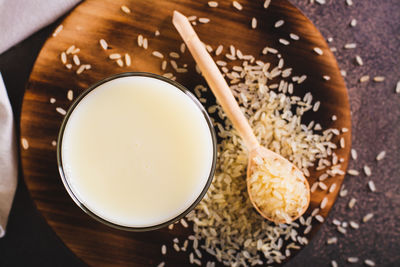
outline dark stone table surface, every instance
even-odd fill
[[[353,6],[346,5],[346,0],[326,0],[326,4],[322,5],[306,0],[291,0],[297,6],[311,19],[326,38],[332,37],[331,47],[337,47],[336,56],[341,69],[347,72],[345,79],[349,90],[353,129],[353,147],[358,151],[358,160],[350,162],[349,167],[361,170],[365,163],[372,168],[372,176],[346,177],[344,184],[350,193],[345,197],[339,198],[331,211],[327,222],[308,246],[286,265],[289,266],[330,266],[330,260],[335,259],[340,266],[346,265],[363,266],[364,259],[372,259],[379,266],[400,266],[400,94],[395,93],[396,84],[400,79],[400,0],[353,0]],[[6,236],[0,240],[0,266],[78,266],[85,265],[69,251],[53,232],[35,208],[24,182],[21,174],[9,221]],[[24,89],[35,59],[46,38],[54,28],[54,23],[0,55],[0,70],[3,76],[14,111],[16,123],[18,126]],[[359,230],[349,229],[346,235],[340,234],[332,223],[333,219],[349,222],[351,220],[360,222],[363,216],[370,212],[374,213],[373,219],[366,223],[360,223]],[[385,76],[384,82],[378,83],[371,81],[360,84],[359,79],[362,75]],[[387,150],[387,156],[383,161],[377,162],[374,157],[382,150]],[[371,178],[376,183],[377,192],[369,192],[367,183]],[[334,236],[338,237],[338,244],[327,245],[325,240]],[[357,205],[350,210],[347,205],[351,197],[357,198]],[[347,264],[347,258],[352,256],[361,258],[357,264]],[[343,49],[345,43],[357,42],[357,49]],[[361,67],[356,65],[355,55],[360,55],[364,63]],[[356,27],[349,27],[352,18],[357,20]]]

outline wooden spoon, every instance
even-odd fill
[[[278,154],[260,145],[251,128],[246,118],[240,109],[229,87],[215,63],[205,48],[204,44],[200,40],[187,18],[182,14],[174,10],[172,21],[190,51],[212,91],[221,105],[229,119],[231,120],[234,126],[241,136],[249,152],[249,159],[247,171],[247,187],[251,202],[257,211],[265,218],[276,223],[288,223],[298,218],[305,212],[309,205],[310,199],[310,191],[308,182],[301,171],[294,165]],[[271,163],[269,168],[285,168],[287,175],[292,175],[294,180],[306,189],[304,194],[307,200],[305,204],[298,201],[299,207],[298,212],[290,216],[291,220],[272,217],[254,202],[254,197],[250,188],[250,178],[255,171],[257,171],[259,162],[255,161],[260,158]],[[299,186],[297,184],[292,186]]]

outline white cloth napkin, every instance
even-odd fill
[[[48,25],[54,21],[77,4],[81,0],[0,0],[0,54],[9,48],[43,27]],[[10,210],[16,189],[18,172],[17,168],[18,164],[17,157],[14,122],[11,108],[3,80],[0,73],[0,238],[4,236]]]
[[[17,184],[17,158],[16,149],[15,132],[13,115],[1,74],[0,75],[0,238],[4,236],[9,213],[16,188]]]
[[[77,4],[81,0],[0,0],[0,54],[15,44],[31,35],[31,34],[53,22],[67,11]]]

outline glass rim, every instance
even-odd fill
[[[196,207],[206,194],[213,179],[216,167],[217,151],[217,141],[215,131],[211,120],[207,111],[196,97],[184,86],[177,82],[157,74],[145,72],[125,72],[112,75],[97,82],[90,86],[77,97],[70,106],[63,120],[58,134],[57,145],[57,164],[61,179],[64,186],[69,195],[78,207],[79,207],[87,214],[96,220],[104,224],[117,229],[128,231],[134,231],[139,232],[155,230],[169,225],[179,220],[185,216]],[[207,181],[203,189],[194,202],[180,214],[169,220],[155,225],[140,227],[127,226],[116,224],[101,217],[94,212],[83,203],[82,202],[72,188],[64,172],[62,160],[62,141],[65,128],[70,117],[74,110],[84,97],[104,83],[123,77],[145,77],[157,79],[169,83],[189,97],[201,111],[209,129],[212,141],[213,153],[212,163]]]

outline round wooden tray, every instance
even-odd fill
[[[292,67],[296,75],[307,74],[307,80],[296,87],[297,92],[311,91],[315,98],[321,101],[320,111],[313,118],[325,128],[330,127],[351,129],[350,114],[347,91],[335,59],[319,31],[300,11],[285,0],[273,2],[267,10],[262,7],[263,1],[240,1],[244,7],[241,12],[232,7],[232,1],[219,1],[219,8],[209,8],[206,1],[193,1],[189,0],[173,1],[163,0],[157,1],[87,0],[75,8],[62,22],[63,30],[56,36],[48,39],[40,53],[31,74],[24,98],[21,119],[21,136],[29,142],[29,148],[21,151],[23,171],[27,185],[37,207],[50,226],[66,245],[82,260],[92,266],[153,266],[162,261],[178,266],[189,265],[188,253],[169,250],[166,257],[160,254],[161,244],[171,244],[174,237],[184,240],[192,230],[177,226],[172,231],[165,229],[143,233],[126,232],[110,228],[92,219],[76,206],[64,188],[57,170],[56,149],[51,142],[56,139],[63,116],[56,112],[56,107],[68,108],[71,103],[67,98],[67,91],[73,89],[75,96],[96,81],[113,74],[128,71],[143,71],[161,74],[160,59],[150,55],[153,49],[165,53],[178,50],[182,41],[171,22],[172,11],[176,9],[189,16],[207,17],[211,19],[211,23],[195,26],[200,38],[215,49],[221,43],[226,49],[231,44],[240,49],[243,53],[258,56],[261,60],[276,62],[276,56],[271,54],[264,56],[259,53],[266,45],[278,48],[285,60],[285,65]],[[80,49],[79,55],[81,62],[91,64],[92,68],[79,75],[75,73],[77,66],[70,71],[61,63],[60,54],[73,44]],[[206,83],[194,70],[194,61],[186,51],[180,62],[188,63],[191,72],[177,76],[177,81],[189,88]],[[328,205],[321,213],[325,218],[334,203],[344,176],[336,176],[327,182],[328,187],[333,181],[338,185],[335,191],[329,195]],[[132,66],[121,68],[107,56],[113,53],[129,53],[132,57]],[[335,152],[345,160],[341,167],[344,171],[347,167],[351,138],[351,131],[343,135],[347,146],[343,149],[339,149]],[[326,193],[320,191],[313,194],[309,211],[318,206]],[[137,46],[137,38],[140,33],[149,40],[149,50]],[[101,38],[106,39],[112,49],[104,52],[98,43]],[[257,30],[250,29],[251,17],[256,17],[258,21]],[[124,3],[132,10],[131,14],[123,13],[120,8]],[[289,39],[289,33],[297,33],[301,40],[295,41]],[[276,30],[274,24],[281,18],[286,23]],[[325,54],[319,56],[313,51],[313,47],[320,47]],[[291,41],[289,46],[278,43],[280,37]],[[309,236],[314,236],[319,226],[317,222]],[[310,186],[316,180],[317,174],[312,172]],[[333,113],[339,118],[335,121],[330,120]],[[53,105],[49,101],[51,96],[57,100]],[[157,29],[162,34],[157,37],[153,34]],[[323,79],[324,74],[330,76],[329,82]],[[223,59],[221,54],[217,59]]]

